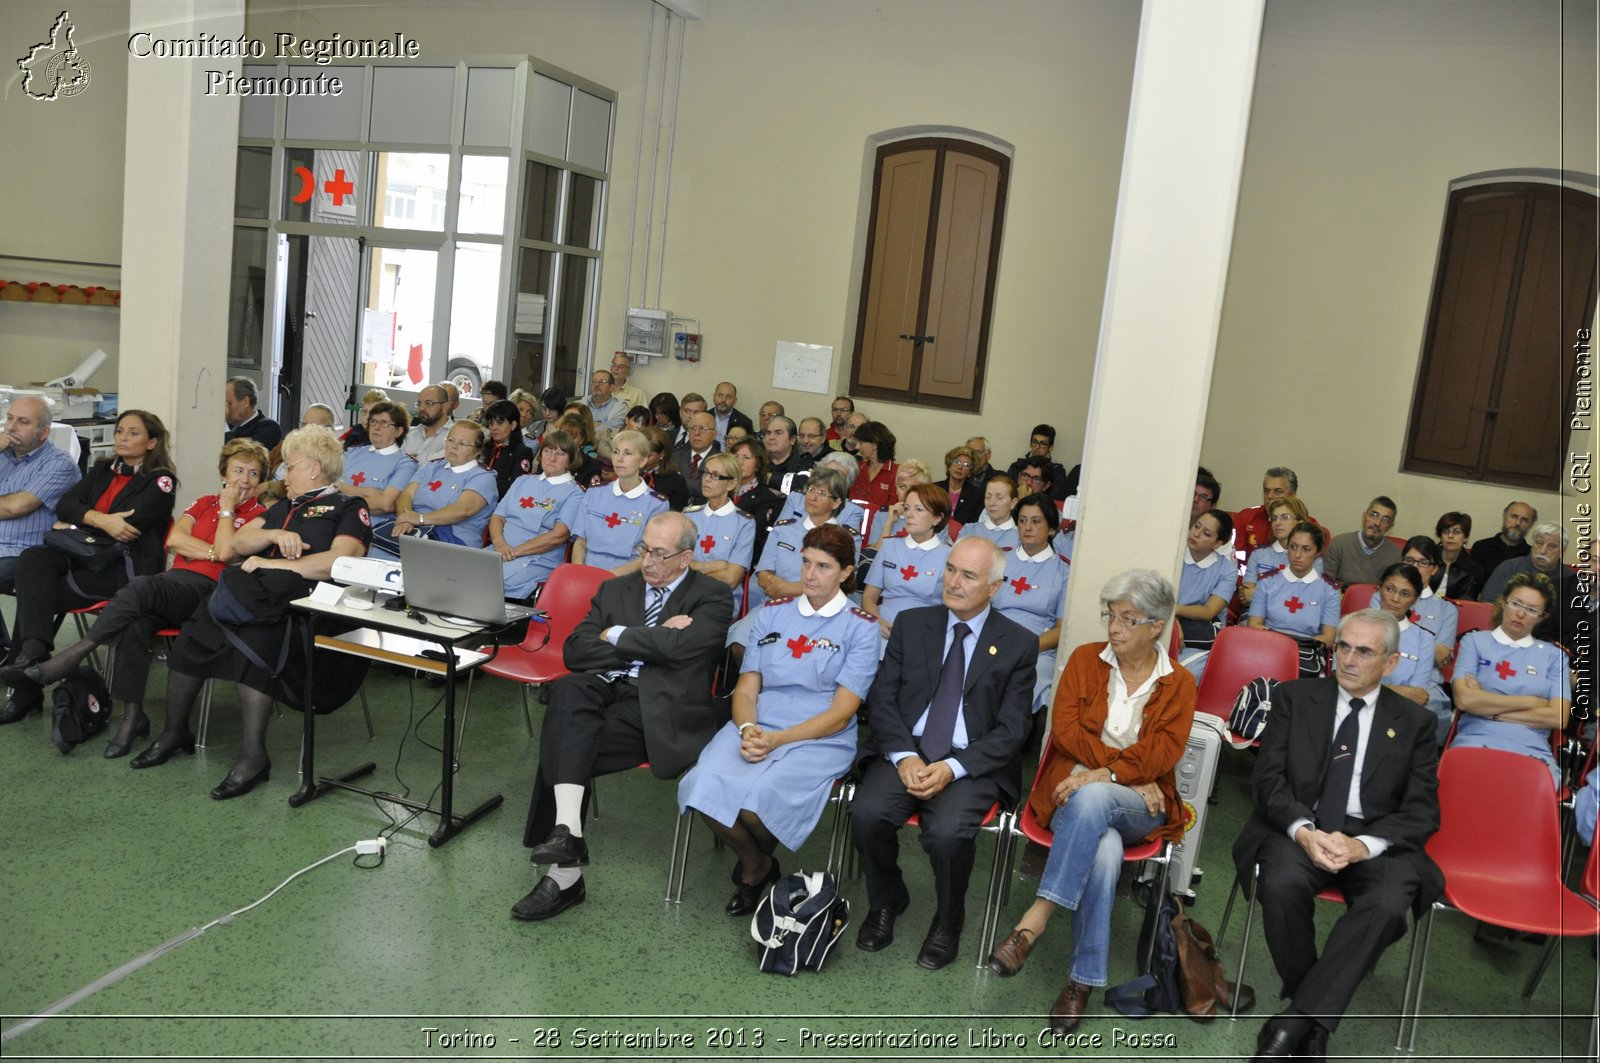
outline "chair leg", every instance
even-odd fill
[[[1252,868],[1251,880],[1248,889],[1248,900],[1238,962],[1236,966],[1236,983],[1242,985],[1245,981],[1245,968],[1256,905],[1259,876],[1259,863]],[[1233,995],[1230,1020],[1237,1021],[1239,993]],[[1238,886],[1237,880],[1235,886],[1236,890]]]
[[[528,685],[524,683],[518,683],[527,733],[530,739],[534,737],[534,732],[531,719],[531,710],[528,698]],[[469,683],[469,696],[470,694],[470,681]]]
[[[689,846],[694,820],[695,811],[687,809],[675,821],[674,831],[667,884],[666,901],[675,904],[681,903]]]
[[[200,697],[200,715],[196,741],[197,749],[206,749],[214,680],[207,678],[203,685]]]
[[[1410,1034],[1406,1048],[1406,1052],[1414,1052],[1425,984],[1427,958],[1430,946],[1436,908],[1431,907],[1428,913],[1425,927],[1421,936],[1422,952],[1420,963],[1417,969],[1416,987],[1408,1010],[1403,999],[1402,1011],[1403,1017],[1409,1010],[1410,1020]],[[1397,1039],[1396,1049],[1400,1047]]]
[[[834,797],[834,814],[828,849],[827,872],[840,879],[847,876],[846,862],[850,845],[850,825],[848,810],[855,788],[853,783],[841,782],[837,788]]]
[[[1408,1019],[1412,1018],[1408,1011],[1411,1000],[1414,973],[1417,966],[1418,952],[1422,934],[1422,920],[1416,919],[1413,923],[1411,944],[1408,953],[1408,961],[1396,1037],[1395,1050],[1401,1048]]]
[[[990,883],[986,896],[983,922],[981,926],[976,964],[979,969],[986,968],[988,957],[993,949],[1003,908],[1003,896],[1005,884],[1010,876],[1012,825],[1012,813],[1003,810],[997,818],[995,825],[995,851]]]
[[[1542,953],[1541,957],[1524,988],[1522,995],[1524,999],[1531,999],[1537,990],[1550,964],[1557,946],[1562,939],[1559,935],[1551,934]]]
[[[1156,891],[1151,895],[1152,902],[1156,904],[1159,913],[1159,906],[1166,896],[1169,885],[1169,876],[1173,853],[1173,844],[1169,841],[1163,844],[1162,854],[1155,858],[1162,866],[1158,875]],[[1141,974],[1148,973],[1152,967],[1157,934],[1152,933],[1147,952],[1140,969]]]
[[[366,727],[370,740],[376,736],[369,705],[364,686],[357,689],[364,716]]]

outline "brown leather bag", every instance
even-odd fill
[[[1247,985],[1237,986],[1226,980],[1212,936],[1206,928],[1186,915],[1180,906],[1171,922],[1177,942],[1178,968],[1178,982],[1186,1012],[1197,1022],[1210,1022],[1221,1011],[1231,1011],[1234,993],[1239,995],[1239,1011],[1250,1010],[1255,1004],[1255,991]]]

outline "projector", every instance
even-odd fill
[[[398,595],[404,592],[403,572],[400,562],[369,558],[341,557],[334,561],[330,574],[332,579],[339,583],[379,593]]]

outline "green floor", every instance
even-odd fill
[[[1003,981],[973,966],[991,844],[982,842],[960,963],[931,974],[912,962],[932,908],[927,866],[909,836],[904,850],[914,899],[894,946],[876,956],[856,950],[852,926],[826,971],[788,979],[758,974],[747,922],[724,917],[730,861],[698,830],[682,905],[663,902],[675,791],[642,771],[601,782],[601,818],[590,826],[589,902],[544,925],[514,922],[508,909],[536,880],[519,841],[535,763],[513,686],[494,680],[477,686],[458,784],[460,807],[500,791],[506,804],[441,850],[428,847],[432,816],[399,831],[379,868],[359,870],[348,855],[305,874],[259,907],[169,951],[63,1012],[4,1041],[5,1058],[560,1058],[1019,1058],[1079,1055],[1115,1058],[1249,1058],[1261,1018],[1276,1009],[1276,983],[1258,926],[1248,976],[1263,1000],[1254,1016],[1201,1025],[1177,1016],[1134,1022],[1107,1013],[1097,993],[1074,1046],[1040,1047],[1041,1020],[1065,976],[1071,922],[1059,917],[1020,976]],[[1,851],[0,1013],[5,1030],[174,937],[256,900],[298,869],[386,829],[404,810],[345,792],[291,810],[301,718],[293,712],[274,722],[269,739],[275,774],[256,794],[219,804],[206,793],[226,772],[238,736],[232,690],[218,691],[210,749],[146,772],[100,758],[100,741],[61,757],[39,717],[0,730],[0,778],[6,779]],[[1437,921],[1417,1058],[1579,1058],[1586,1048],[1595,983],[1595,953],[1584,939],[1565,949],[1532,1002],[1519,995],[1539,949],[1526,943],[1476,943],[1468,921],[1446,913]],[[439,741],[438,712],[401,740],[438,698],[438,688],[375,672],[367,687],[378,735],[369,742],[356,704],[321,721],[318,765],[324,772],[377,760],[376,786],[426,795],[439,781],[440,757],[417,738]],[[1392,949],[1363,987],[1332,1045],[1340,1055],[1391,1056],[1405,964],[1404,945]],[[1227,759],[1203,845],[1196,918],[1217,931],[1226,897],[1226,853],[1246,804],[1247,757]],[[1131,977],[1140,909],[1127,901],[1115,916],[1113,981]],[[856,1047],[826,1038],[881,1032],[915,1047]],[[820,867],[826,830],[783,866]],[[1016,877],[1005,925],[1030,901],[1030,880]],[[1240,921],[1221,947],[1232,975]],[[864,886],[851,879],[845,891],[864,916]],[[163,668],[153,675],[151,704],[162,704]]]

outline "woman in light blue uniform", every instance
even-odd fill
[[[817,526],[827,523],[838,523],[850,484],[847,474],[836,468],[820,465],[814,468],[804,493],[805,516],[799,518],[785,517],[778,520],[769,532],[755,567],[755,576],[750,585],[750,612],[769,598],[792,597],[800,593],[801,549],[805,534]]]
[[[868,574],[862,597],[862,609],[878,618],[881,633],[880,658],[885,650],[895,617],[904,609],[941,604],[945,563],[951,546],[944,532],[949,520],[950,504],[948,491],[933,484],[923,482],[910,485],[902,505],[905,534],[884,540]]]
[[[1428,709],[1438,720],[1437,738],[1441,746],[1448,733],[1453,711],[1444,694],[1440,669],[1435,661],[1433,633],[1423,624],[1413,619],[1415,606],[1425,585],[1423,576],[1415,566],[1402,562],[1388,566],[1379,577],[1378,607],[1397,618],[1401,632],[1399,648],[1400,659],[1395,669],[1385,678],[1384,683],[1406,698]]]
[[[1233,525],[1231,515],[1219,509],[1209,509],[1194,518],[1190,526],[1179,584],[1175,616],[1181,628],[1184,648],[1180,660],[1199,682],[1217,632],[1226,621],[1226,610],[1238,582],[1237,569],[1231,554],[1221,552],[1231,540]]]
[[[610,484],[593,487],[586,492],[577,528],[572,529],[575,542],[572,555],[573,562],[608,569],[615,575],[625,575],[639,569],[640,563],[633,553],[642,538],[645,524],[654,516],[669,509],[668,498],[650,489],[643,481],[641,473],[649,441],[639,432],[624,431],[616,434],[612,443],[612,461],[616,479]]]
[[[1558,792],[1561,777],[1551,749],[1552,732],[1566,727],[1572,694],[1568,659],[1561,648],[1533,637],[1532,632],[1551,607],[1556,594],[1549,578],[1529,571],[1512,577],[1495,605],[1493,630],[1471,632],[1461,638],[1452,686],[1456,705],[1461,713],[1452,745],[1501,749],[1532,756],[1547,764]]]
[[[1415,567],[1423,581],[1421,595],[1411,606],[1409,617],[1414,623],[1430,632],[1434,639],[1433,655],[1435,668],[1441,670],[1454,654],[1459,622],[1459,612],[1454,604],[1435,593],[1434,583],[1441,582],[1443,569],[1442,554],[1438,544],[1428,536],[1416,536],[1406,541],[1402,561]],[[1381,607],[1379,592],[1374,592],[1370,607]]]
[[[1293,495],[1272,500],[1266,507],[1269,522],[1274,538],[1273,542],[1252,551],[1248,557],[1239,588],[1241,600],[1247,608],[1251,603],[1257,584],[1268,576],[1287,568],[1289,563],[1287,545],[1289,537],[1297,525],[1303,522],[1310,523],[1309,513],[1303,501]],[[1318,556],[1314,563],[1314,569],[1319,575],[1323,570],[1322,558]]]
[[[1301,649],[1299,678],[1321,677],[1326,670],[1327,652],[1334,640],[1339,617],[1341,594],[1337,586],[1315,570],[1315,563],[1325,544],[1325,532],[1319,526],[1304,522],[1296,525],[1289,537],[1287,548],[1289,567],[1271,574],[1259,582],[1250,606],[1248,624],[1252,627],[1276,631],[1295,638]]]
[[[397,502],[396,518],[386,536],[375,535],[368,556],[398,559],[398,537],[418,531],[440,541],[482,549],[494,503],[499,499],[494,473],[478,463],[486,433],[481,426],[469,421],[459,421],[451,428],[445,444],[445,456],[420,466]]]
[[[697,809],[736,854],[735,891],[725,910],[735,917],[753,912],[764,890],[782,874],[773,854],[778,843],[797,851],[813,830],[827,802],[834,780],[849,771],[857,755],[857,713],[877,670],[879,636],[874,618],[849,606],[847,594],[856,556],[856,538],[836,524],[810,529],[802,543],[801,595],[772,601],[757,612],[733,699],[732,720],[718,731],[679,786],[679,810]]]
[[[1012,514],[1017,500],[1015,481],[1005,474],[997,474],[987,481],[984,492],[984,510],[978,519],[963,526],[957,539],[969,538],[974,536],[988,539],[1004,550],[1017,548],[1019,537]]]
[[[1007,552],[1004,579],[991,603],[1003,615],[1027,628],[1039,638],[1039,653],[1033,702],[1034,713],[1044,706],[1054,679],[1064,600],[1070,578],[1070,564],[1055,553],[1052,539],[1059,525],[1059,512],[1053,500],[1043,493],[1033,493],[1019,501],[1006,522],[1014,524],[1019,538],[1017,547]]]
[[[343,479],[338,485],[341,492],[364,499],[371,516],[374,535],[386,533],[392,523],[400,496],[416,473],[417,463],[400,445],[410,425],[410,413],[401,405],[385,401],[373,404],[367,414],[367,434],[372,443],[347,449],[345,458]]]
[[[902,535],[905,531],[905,505],[911,487],[919,483],[932,484],[931,471],[927,464],[919,459],[907,459],[900,462],[895,477],[895,487],[897,494],[897,501],[884,509],[876,518],[872,530],[872,547],[879,550],[888,539]]]
[[[503,560],[506,598],[529,599],[564,559],[566,543],[581,514],[584,491],[578,487],[568,467],[578,454],[577,442],[564,430],[554,428],[546,432],[540,452],[542,473],[524,475],[514,479],[489,522],[490,543]]]
[[[701,492],[707,501],[702,505],[686,507],[683,512],[694,524],[698,532],[690,566],[729,585],[733,596],[733,615],[737,618],[743,615],[745,577],[750,569],[756,530],[756,518],[738,507],[731,497],[732,488],[740,482],[741,470],[738,460],[730,454],[720,453],[706,457],[701,470]]]

